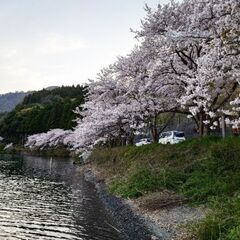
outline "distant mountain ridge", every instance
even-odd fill
[[[4,94],[0,94],[0,113],[3,112],[9,112],[13,110],[16,106],[17,105],[22,102],[25,97],[31,93],[32,92],[26,92],[20,91],[22,92],[12,92]]]
[[[43,89],[39,91],[34,91],[26,96],[24,98],[12,111],[2,116],[0,112],[0,135],[7,141],[17,143],[21,143],[25,141],[27,136],[37,133],[46,132],[53,128],[70,129],[76,126],[76,114],[73,110],[84,103],[85,95],[87,91],[86,87],[78,85],[74,86],[50,87],[51,90]]]
[[[19,91],[15,92],[11,92],[4,94],[0,94],[0,113],[6,112],[10,112],[11,111],[19,104],[23,101],[25,97],[34,92],[35,91],[31,91],[25,92],[21,91],[17,92]],[[42,89],[44,90],[51,91],[55,89],[59,88],[59,86],[49,86],[49,87]]]

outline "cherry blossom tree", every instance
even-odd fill
[[[71,147],[73,138],[70,136],[74,133],[70,130],[54,129],[44,133],[35,134],[30,136],[29,136],[25,145],[25,147],[27,147],[31,149],[35,148],[39,149],[43,149],[49,147],[55,147],[59,145],[65,145]]]
[[[238,88],[237,74],[239,73],[239,3],[233,0],[223,1],[205,0],[200,2],[195,0],[187,0],[182,3],[170,2],[172,3],[164,6],[159,5],[157,10],[153,11],[147,7],[147,17],[142,26],[142,30],[137,32],[137,36],[144,39],[145,42],[151,42],[164,45],[165,55],[163,51],[158,51],[158,58],[152,62],[152,70],[153,74],[161,76],[166,80],[162,84],[171,84],[175,89],[177,95],[180,96],[179,102],[183,111],[189,112],[198,124],[200,135],[208,132],[209,126],[214,127],[221,111],[229,102]]]
[[[70,146],[74,149],[92,148],[97,145],[104,144],[115,141],[122,144],[133,141],[134,135],[146,128],[150,129],[154,140],[158,140],[157,120],[162,113],[183,113],[194,119],[197,124],[200,136],[208,133],[211,129],[219,127],[219,120],[224,115],[227,123],[238,125],[240,121],[240,98],[239,94],[240,74],[240,2],[235,0],[185,0],[181,2],[172,2],[166,5],[158,5],[156,9],[152,9],[146,6],[146,16],[139,31],[134,32],[140,43],[126,56],[118,57],[117,61],[100,72],[96,80],[88,83],[88,94],[85,104],[74,110],[78,115],[76,128],[71,132],[56,129],[46,133],[30,136],[26,145],[40,147],[55,146],[59,143]]]
[[[75,112],[84,118],[77,120],[78,124],[75,130],[75,136],[78,142],[77,147],[82,146],[86,147],[98,144],[101,142],[105,142],[110,139],[117,138],[120,140],[127,137],[130,133],[130,122],[125,100],[124,95],[125,94],[124,89],[122,86],[122,82],[119,82],[113,69],[113,66],[109,66],[109,68],[103,69],[99,75],[97,81],[91,81],[88,87],[88,94],[86,103],[82,107],[83,111],[78,108]]]
[[[140,130],[141,127],[150,129],[154,141],[158,142],[159,133],[157,127],[157,120],[160,114],[167,111],[172,111],[177,108],[178,103],[175,98],[175,93],[172,88],[169,92],[163,84],[162,86],[163,80],[161,77],[152,75],[151,72],[150,62],[154,59],[156,55],[151,46],[143,45],[139,47],[134,49],[128,56],[119,58],[115,65],[115,70],[117,74],[119,81],[123,82],[125,89],[125,98],[128,105],[128,111],[131,118],[134,122],[132,126],[139,127]]]

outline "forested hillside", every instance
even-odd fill
[[[5,112],[9,112],[14,109],[16,105],[22,102],[24,98],[25,97],[30,93],[28,92],[16,92],[14,93],[1,94],[0,97],[0,113]]]
[[[28,135],[47,131],[50,129],[56,128],[69,129],[75,126],[75,123],[74,121],[75,115],[73,111],[71,111],[84,102],[85,87],[81,86],[77,85],[78,86],[56,88],[52,90],[48,90],[44,89],[40,91],[33,92],[33,93],[25,97],[22,103],[16,106],[14,110],[10,112],[0,124],[0,135],[9,141],[20,142],[24,140]]]

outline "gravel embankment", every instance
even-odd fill
[[[133,202],[132,206],[135,211],[141,214],[146,220],[146,221],[151,223],[159,230],[164,229],[165,232],[167,232],[167,240],[189,240],[189,239],[193,240],[195,238],[192,236],[190,236],[186,225],[196,222],[201,219],[206,215],[207,211],[206,209],[202,207],[196,208],[190,207],[186,205],[174,206],[175,207],[166,208],[150,211],[140,208],[137,202]]]
[[[104,182],[97,178],[91,169],[85,169],[84,174],[86,180],[94,184],[100,198],[115,221],[118,231],[120,231],[124,239],[129,240],[180,240],[189,239],[185,225],[197,221],[205,216],[206,212],[205,208],[195,208],[189,207],[181,203],[174,205],[160,208],[148,209],[148,201],[143,198],[136,200],[124,200],[109,194],[106,190]]]

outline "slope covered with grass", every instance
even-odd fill
[[[197,236],[198,239],[206,240],[213,239],[230,239],[235,240],[240,239],[240,138],[227,138],[223,140],[213,137],[207,138],[190,140],[177,145],[162,145],[154,144],[141,147],[126,147],[107,149],[99,149],[93,152],[91,158],[107,180],[109,191],[120,196],[127,198],[135,198],[153,192],[161,191],[167,189],[173,191],[187,199],[188,204],[205,204],[213,210],[206,218],[193,227],[193,231]]]

